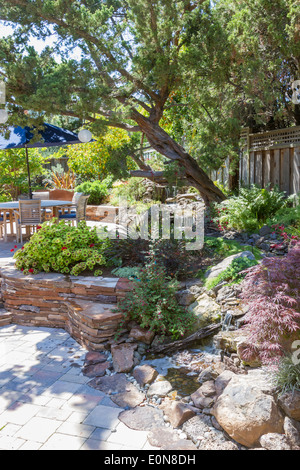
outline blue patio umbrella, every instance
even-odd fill
[[[9,127],[7,130],[7,138],[2,134],[0,132],[0,150],[24,148],[26,153],[27,170],[28,174],[29,196],[32,200],[32,195],[30,171],[28,156],[28,148],[43,148],[83,143],[78,139],[78,135],[68,130],[63,129],[56,126],[45,123],[43,125],[43,130],[39,131],[37,136],[33,133],[33,129],[28,127]]]

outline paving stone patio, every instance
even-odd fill
[[[148,432],[131,430],[117,418],[123,409],[112,402],[108,395],[87,385],[90,378],[83,375],[82,370],[87,350],[74,340],[64,329],[15,325],[0,326],[0,450],[153,450],[159,449],[150,445],[147,438]],[[15,241],[11,239],[6,243],[0,240],[0,266],[11,265]]]
[[[9,325],[0,328],[0,450],[147,450],[158,449],[148,444],[148,431],[136,431],[129,428],[117,418],[123,409],[112,402],[108,395],[87,385],[90,379],[82,374],[82,368],[87,351],[83,348],[64,330],[41,327],[29,327],[17,325]]]

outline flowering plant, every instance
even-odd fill
[[[77,227],[73,227],[64,221],[57,223],[51,221],[44,223],[25,245],[22,249],[17,251],[14,255],[16,262],[15,266],[25,274],[34,274],[41,271],[48,272],[53,271],[77,276],[85,270],[92,271],[96,277],[102,273],[97,268],[105,264],[105,258],[102,254],[107,241],[99,239],[95,228],[88,227],[84,221],[79,223]]]
[[[133,281],[134,289],[128,293],[126,297],[119,302],[118,310],[124,312],[124,318],[121,326],[130,320],[135,320],[143,328],[147,328],[162,336],[172,336],[175,340],[183,336],[187,333],[192,330],[196,319],[193,313],[178,304],[176,296],[178,285],[177,281],[167,276],[166,268],[155,261],[154,254],[151,249],[149,253],[150,258],[148,262],[140,272],[139,279]]]
[[[278,236],[282,237],[282,241],[280,243],[271,245],[270,249],[275,249],[282,248],[286,246],[292,247],[296,245],[300,240],[300,230],[299,230],[295,227],[290,227],[286,228],[283,224],[274,224],[273,226],[272,224],[273,231],[274,229],[273,233],[278,235]]]

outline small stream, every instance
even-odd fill
[[[211,338],[202,341],[193,348],[177,352],[171,356],[147,358],[143,360],[141,364],[147,364],[155,368],[163,380],[168,380],[172,385],[174,390],[173,394],[173,398],[183,398],[189,396],[197,390],[200,386],[198,379],[200,373],[208,368],[214,368],[220,361],[220,351],[216,350],[214,346]]]
[[[161,380],[168,380],[173,387],[173,398],[181,398],[188,397],[202,386],[199,380],[199,375],[205,370],[209,368],[213,371],[216,367],[218,370],[221,359],[221,350],[216,349],[212,336],[198,342],[194,346],[170,355],[155,357],[147,356],[140,364],[147,364],[155,368],[161,377]],[[239,326],[239,321],[229,312],[221,316],[221,321],[222,325],[221,330],[226,331],[236,330]]]

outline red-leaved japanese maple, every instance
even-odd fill
[[[260,264],[249,269],[243,283],[242,299],[249,306],[249,310],[245,317],[245,329],[248,335],[249,345],[243,353],[243,359],[246,360],[254,356],[258,356],[263,364],[275,364],[285,352],[286,347],[294,337],[300,338],[300,242],[294,247],[285,257],[278,257],[264,258]]]

